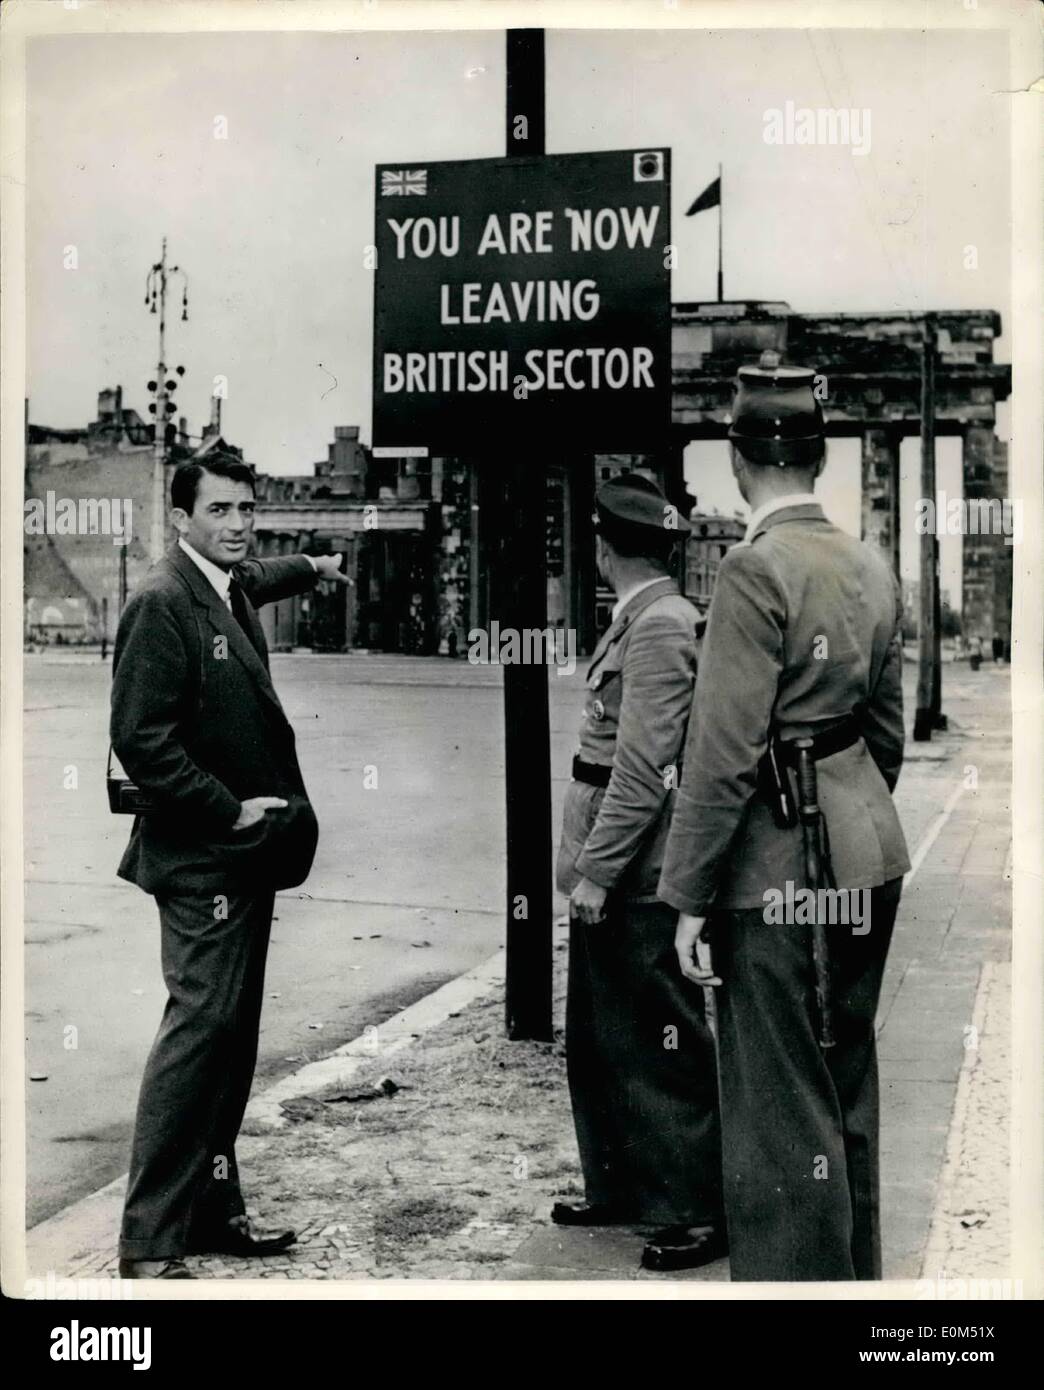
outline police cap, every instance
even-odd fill
[[[728,435],[746,460],[756,464],[805,465],[818,461],[824,450],[824,421],[821,406],[813,391],[815,372],[811,368],[781,364],[778,353],[767,349],[757,365],[743,365],[739,370]]]
[[[611,531],[621,526],[654,532],[661,537],[665,535],[672,539],[689,533],[691,529],[688,522],[670,503],[656,483],[640,473],[623,473],[603,484],[597,491],[595,501],[597,522],[606,524]]]

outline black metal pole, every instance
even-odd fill
[[[938,540],[934,524],[920,536],[918,655],[919,666],[913,738],[917,742],[930,741],[932,730],[936,725],[937,709],[935,703],[937,689],[939,650],[937,640]],[[922,353],[921,426],[921,495],[932,503],[929,514],[935,520],[936,489],[934,376],[935,354],[935,323],[930,313],[925,320]]]
[[[722,166],[719,162],[719,180],[718,203],[719,216],[718,223],[718,257],[717,280],[717,298],[719,303],[723,303],[723,197],[723,183]]]
[[[509,1039],[552,1040],[551,779],[547,665],[512,664],[504,666],[504,683],[507,872],[505,1024]],[[512,440],[503,459],[504,483],[499,519],[499,578],[496,608],[502,626],[517,630],[546,628],[546,470],[538,444],[527,449]],[[543,29],[507,30],[506,67],[506,153],[512,157],[542,156],[545,152],[544,37]]]
[[[948,718],[942,711],[942,666],[941,651],[942,629],[941,604],[941,568],[939,540],[935,538],[933,589],[933,640],[932,663],[931,712],[932,729],[944,731],[948,729]]]
[[[539,28],[506,30],[506,153],[508,157],[545,155],[545,77],[544,30]]]

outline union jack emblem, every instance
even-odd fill
[[[381,192],[383,196],[426,195],[427,189],[427,169],[412,170],[381,171]]]

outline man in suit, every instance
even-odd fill
[[[254,518],[254,476],[247,464],[221,459],[179,465],[172,480],[172,519],[179,539],[130,600],[121,618],[114,650],[111,743],[129,777],[152,799],[154,808],[136,819],[118,874],[155,897],[160,915],[162,964],[169,997],[141,1086],[120,1240],[120,1274],[129,1278],[191,1279],[183,1255],[215,1251],[244,1256],[272,1253],[293,1244],[295,1233],[253,1230],[245,1214],[234,1150],[253,1077],[274,891],[303,882],[314,854],[318,829],[298,766],[294,737],[269,676],[267,649],[255,608],[313,587],[322,579],[349,583],[339,572],[340,556],[247,559]]]
[[[678,977],[673,948],[675,914],[656,894],[693,687],[700,617],[667,572],[674,541],[690,529],[652,481],[633,473],[606,483],[596,497],[597,564],[617,596],[612,622],[593,654],[587,678],[588,696],[566,801],[557,870],[558,888],[570,896],[571,921],[566,1033],[568,1077],[586,1191],[585,1202],[556,1204],[551,1218],[563,1225],[637,1224],[662,1227],[646,1244],[642,1259],[648,1269],[682,1269],[704,1264],[724,1254],[714,1041],[705,1021],[702,990]]]
[[[776,354],[764,354],[760,366],[741,368],[730,430],[733,473],[752,512],[745,539],[730,550],[721,564],[710,609],[678,799],[659,885],[660,897],[680,910],[676,946],[682,972],[693,982],[720,984],[718,1012],[725,1200],[733,1280],[845,1280],[881,1277],[878,1207],[878,1104],[873,1020],[908,856],[891,796],[902,764],[903,742],[899,587],[879,553],[829,523],[811,490],[826,458],[822,415],[809,369],[781,366]],[[802,830],[792,814],[797,741],[810,739],[834,880],[843,898],[826,930],[835,1046],[821,1048],[811,925],[806,907],[781,923],[770,905],[806,886]],[[713,966],[693,959],[699,942],[713,950]]]

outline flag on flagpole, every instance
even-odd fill
[[[720,176],[708,185],[687,210],[686,216],[692,215],[721,204],[721,180]]]
[[[723,221],[722,179],[722,167],[719,162],[719,176],[708,185],[687,210],[686,217],[714,207],[719,207],[718,230],[718,251],[717,296],[719,304],[724,302],[723,285],[722,227]]]

